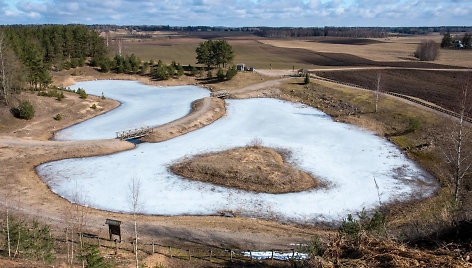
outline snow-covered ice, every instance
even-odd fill
[[[227,100],[227,115],[210,125],[182,136],[160,143],[141,143],[133,150],[105,156],[62,160],[43,164],[37,168],[39,174],[55,193],[73,201],[79,192],[88,205],[101,209],[122,212],[130,212],[130,183],[133,177],[139,179],[141,186],[140,197],[142,213],[164,215],[209,215],[230,210],[251,217],[260,217],[307,223],[317,221],[339,221],[349,213],[375,208],[379,203],[374,177],[380,189],[381,201],[385,203],[408,198],[420,198],[432,194],[437,187],[434,179],[401,153],[395,145],[369,132],[350,125],[336,122],[321,111],[299,104],[264,98],[266,99]],[[257,193],[227,188],[183,178],[169,172],[168,167],[174,162],[184,157],[207,152],[215,152],[249,144],[256,138],[261,139],[264,146],[284,148],[292,151],[292,161],[298,167],[329,183],[330,188],[283,194]],[[169,104],[156,101],[146,95],[130,92],[116,97],[125,104],[127,97],[135,99],[142,111],[155,107],[149,114],[158,118],[167,114],[159,106]],[[89,130],[102,122],[110,124],[110,129],[123,129],[121,121],[108,119],[106,115],[80,123],[74,131],[74,137],[89,136]],[[108,87],[107,82],[98,81],[79,85],[92,93],[88,86],[100,88],[98,95]],[[176,94],[175,98],[183,97],[181,91],[169,87],[167,95]],[[193,97],[199,94],[203,89],[191,87],[189,94]],[[120,107],[124,113],[134,113],[134,108]],[[104,92],[105,96],[114,97],[111,90]],[[110,88],[122,84],[112,81]],[[157,110],[158,114],[150,114]]]
[[[308,254],[304,253],[296,252],[285,253],[274,251],[272,256],[272,251],[254,251],[250,252],[248,251],[244,251],[246,252],[242,252],[243,256],[248,257],[252,256],[253,259],[270,259],[272,258],[278,260],[300,259],[306,259],[308,258]]]
[[[102,92],[106,98],[116,99],[120,101],[121,105],[117,108],[102,115],[98,118],[93,118],[87,121],[87,124],[78,124],[57,132],[55,135],[55,140],[84,140],[116,138],[116,132],[131,129],[149,126],[157,126],[174,120],[184,116],[190,112],[192,101],[209,96],[208,90],[194,86],[158,87],[146,85],[135,81],[107,80],[80,82],[69,88],[76,90],[81,87],[86,90],[87,94],[101,96]]]

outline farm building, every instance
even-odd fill
[[[237,64],[237,70],[240,71],[245,71],[246,67],[245,64],[239,63],[241,64]]]

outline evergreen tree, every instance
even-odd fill
[[[225,76],[223,70],[224,69],[219,68],[217,72],[217,77],[219,81],[223,81],[225,80]]]
[[[449,32],[447,33],[443,36],[441,44],[441,48],[449,48],[453,46],[453,42],[451,34]]]

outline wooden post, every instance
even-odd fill
[[[172,253],[170,245],[169,247],[169,254],[172,259]]]
[[[97,236],[97,242],[99,249],[100,247],[100,237]]]
[[[155,245],[153,241],[152,243],[152,252],[154,255],[155,251]]]
[[[134,241],[131,242],[132,248],[132,253],[135,253]]]
[[[230,261],[233,262],[233,253],[232,255],[233,251],[231,249],[230,252]]]
[[[189,248],[188,250],[188,259],[190,262],[191,258],[191,253]]]
[[[211,261],[212,257],[212,250],[210,250],[210,252],[209,261],[212,262],[212,259]]]
[[[252,262],[253,257],[252,256],[252,252],[253,251],[249,250],[250,256],[250,261]]]
[[[116,238],[114,241],[115,245],[115,255],[117,255],[118,250],[118,246]]]
[[[295,258],[295,249],[292,249],[292,259]]]
[[[274,256],[274,250],[272,250],[271,255],[271,259],[273,262]]]

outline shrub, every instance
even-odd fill
[[[80,98],[85,99],[87,98],[87,95],[84,89],[78,88],[76,92],[79,96]]]
[[[103,92],[102,91],[101,98],[102,100],[106,99]]]
[[[35,110],[33,106],[29,101],[25,100],[23,101],[21,101],[19,107],[13,110],[14,117],[15,116],[19,118],[29,120],[33,118],[35,113]]]
[[[306,85],[310,83],[310,77],[308,73],[306,73],[304,83]]]
[[[195,66],[190,66],[189,64],[189,68],[190,70],[191,76],[196,76],[197,74],[197,70]]]
[[[228,80],[230,80],[237,74],[237,70],[235,66],[230,67],[227,71],[226,76],[227,81]]]
[[[319,256],[323,256],[323,255],[326,250],[326,245],[322,243],[319,237],[320,236],[315,236],[314,238],[305,245],[301,246],[298,247],[297,251],[303,253],[305,253],[309,255],[309,257]]]
[[[94,104],[89,108],[94,109],[98,108],[97,107],[96,104]]]
[[[212,79],[213,77],[211,70],[208,70],[207,75],[207,79]]]
[[[356,238],[359,234],[361,230],[361,226],[357,220],[353,218],[352,214],[348,214],[348,218],[344,219],[339,232],[341,237],[346,235],[350,237],[351,238]]]
[[[57,122],[58,121],[62,120],[62,118],[61,114],[57,114],[54,118]]]
[[[86,243],[81,250],[79,257],[79,259],[84,261],[86,262],[86,266],[84,267],[91,268],[105,268],[112,267],[112,265],[105,260],[103,256],[101,256],[99,251],[98,246],[89,244]]]
[[[422,43],[418,45],[418,46],[414,55],[417,58],[422,61],[432,61],[436,60],[439,54],[439,48],[438,44],[434,41],[433,40],[429,40],[427,41],[422,41]]]
[[[65,97],[63,92],[61,92],[57,94],[57,99],[58,101],[62,101],[63,98],[64,100],[64,96]]]
[[[217,77],[219,81],[223,81],[225,80],[225,76],[223,71],[220,67],[217,72]]]

